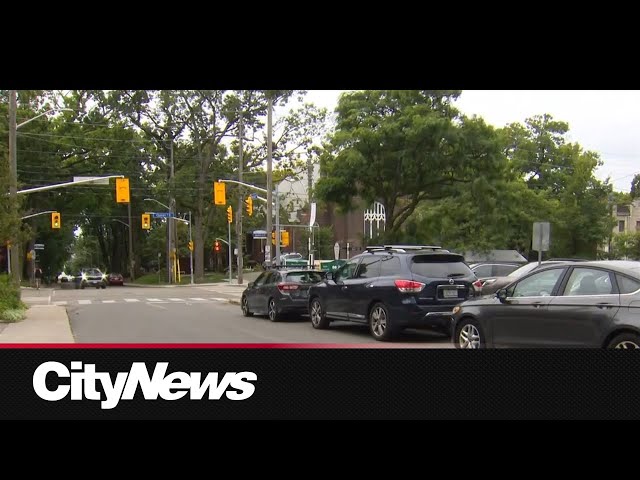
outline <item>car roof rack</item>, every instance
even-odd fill
[[[439,246],[427,245],[379,245],[377,246],[366,246],[365,249],[368,252],[381,251],[398,252],[417,251],[428,250],[435,251],[439,251],[443,248]]]

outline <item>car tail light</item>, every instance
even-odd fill
[[[277,286],[280,292],[285,292],[285,293],[292,290],[297,290],[299,286],[299,285],[291,283],[279,283]]]
[[[395,284],[399,291],[405,293],[415,293],[419,292],[423,289],[425,285],[424,283],[408,280],[395,280]]]

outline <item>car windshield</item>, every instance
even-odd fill
[[[96,269],[89,269],[85,271],[86,276],[87,275],[96,276],[102,275],[102,273],[100,270]]]

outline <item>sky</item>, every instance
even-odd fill
[[[640,172],[640,90],[464,90],[455,105],[465,114],[481,116],[488,123],[500,128],[512,122],[522,122],[534,115],[549,113],[555,120],[563,121],[569,123],[568,141],[578,143],[586,150],[598,152],[604,165],[596,170],[596,177],[604,181],[608,176],[616,191],[629,192],[633,175]],[[305,100],[327,108],[331,111],[335,108],[339,95],[344,91],[334,90],[309,90]]]

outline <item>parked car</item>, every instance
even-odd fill
[[[640,347],[640,262],[628,261],[589,261],[581,262],[550,264],[535,270],[498,290],[496,295],[465,301],[454,308],[454,320],[452,328],[452,338],[456,348],[521,347],[601,347],[623,349]]]
[[[431,329],[449,335],[451,330],[452,312],[455,305],[479,293],[480,284],[475,275],[465,263],[463,255],[452,253],[437,246],[408,246],[387,245],[366,248],[366,252],[352,258],[335,272],[328,272],[324,281],[311,287],[309,294],[309,313],[312,326],[318,329],[328,328],[332,320],[344,320],[367,324],[374,339],[384,341],[392,339],[396,333],[405,328],[422,328]]]
[[[264,272],[253,282],[249,283],[241,298],[241,307],[244,316],[251,316],[255,314],[267,315],[269,319],[274,322],[279,320],[287,313],[302,315],[307,313],[307,301],[309,288],[314,284],[320,282],[324,277],[322,272],[307,269],[303,270],[282,270],[269,270]]]
[[[124,278],[122,274],[118,273],[112,273],[109,273],[107,277],[107,281],[109,285],[118,285],[123,286],[124,284]]]
[[[74,278],[74,276],[69,274],[66,274],[63,270],[57,277],[57,282],[60,283],[64,283],[73,282]]]
[[[583,260],[548,260],[540,263],[536,262],[531,262],[520,267],[505,276],[498,276],[486,278],[480,278],[482,285],[481,291],[482,295],[490,295],[521,277],[535,270],[540,267],[549,265],[558,264],[569,263]]]
[[[107,285],[107,277],[100,269],[96,268],[89,268],[83,270],[77,274],[74,280],[76,288],[84,289],[87,286],[93,286],[93,287],[105,289]]]
[[[507,276],[512,272],[522,266],[522,264],[512,263],[490,262],[480,262],[478,263],[470,263],[469,266],[481,282],[490,278]]]

